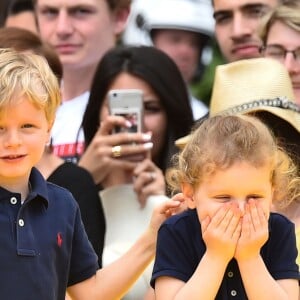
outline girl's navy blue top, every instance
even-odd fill
[[[206,247],[201,235],[201,228],[195,208],[172,217],[167,220],[161,227],[158,234],[157,249],[151,284],[154,288],[156,278],[163,276],[173,277],[183,281],[186,283],[193,274],[206,250]],[[269,238],[261,250],[261,255],[266,266],[271,275],[275,280],[284,279],[300,279],[298,266],[296,262],[297,253],[294,224],[282,215],[275,213],[271,213],[269,220]],[[224,300],[233,299],[245,300],[247,297],[236,260],[232,259],[229,263],[226,270],[220,287],[215,300]]]

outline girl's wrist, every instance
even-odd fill
[[[239,265],[242,264],[251,264],[255,262],[261,258],[261,257],[259,253],[254,254],[241,256],[234,257],[237,261]]]

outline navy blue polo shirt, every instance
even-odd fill
[[[158,237],[156,255],[151,282],[152,287],[154,287],[156,278],[163,276],[173,277],[186,282],[191,278],[206,250],[206,247],[201,235],[201,229],[196,210],[188,210],[165,221],[159,230]],[[265,245],[261,248],[261,255],[269,272],[275,280],[284,279],[300,279],[297,263],[296,262],[297,252],[296,245],[294,224],[280,214],[271,213],[269,221],[269,238]],[[229,263],[225,272],[216,300],[222,300],[237,299],[242,300],[247,299],[238,266],[236,260],[232,259]]]
[[[98,268],[97,258],[84,230],[78,206],[70,192],[53,184],[46,182],[38,171],[33,168],[30,177],[31,192],[22,206],[20,200],[20,194],[10,192],[0,187],[0,298],[4,300],[20,299],[25,300],[39,299],[44,300],[64,300],[66,287],[82,281],[93,276]]]

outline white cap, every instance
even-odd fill
[[[214,32],[214,27],[213,8],[210,0],[134,0],[132,6],[132,10],[128,20],[128,27],[125,32],[124,37],[124,43],[145,44],[151,44],[150,34],[153,29],[174,29],[185,30],[195,32],[209,36],[213,36]]]
[[[155,10],[153,9],[149,11],[145,17],[146,26],[149,31],[156,29],[178,29],[190,31],[200,33],[211,37],[214,33],[214,28],[213,9],[211,4],[211,0],[153,0],[153,2],[159,3],[159,9]]]

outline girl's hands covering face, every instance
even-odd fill
[[[238,261],[243,260],[254,257],[259,255],[260,250],[267,240],[269,235],[268,226],[268,219],[259,203],[252,199],[250,199],[246,205],[245,213],[241,220],[241,233],[239,238],[237,244],[236,250],[234,256]]]
[[[202,235],[207,248],[207,253],[208,253],[215,257],[222,257],[225,261],[229,261],[233,257],[236,250],[236,246],[240,237],[241,233],[241,217],[242,213],[238,206],[232,203],[226,203],[220,207],[212,217],[207,216],[201,221]]]
[[[235,204],[224,204],[215,214],[212,218],[207,217],[201,222],[203,238],[208,252],[219,257],[221,256],[228,261],[234,257],[239,261],[258,256],[262,247],[268,239],[268,219],[261,206],[257,201],[250,199],[246,206],[244,214]]]

